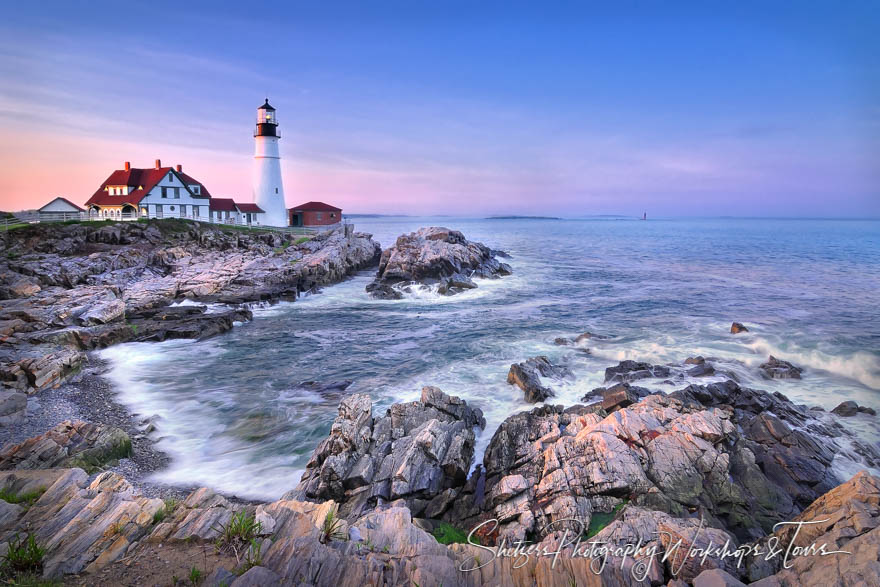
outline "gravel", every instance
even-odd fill
[[[28,398],[28,417],[14,426],[0,428],[0,447],[19,443],[27,439],[44,433],[65,420],[80,420],[118,427],[127,432],[132,439],[133,457],[119,460],[118,464],[107,469],[123,476],[145,496],[152,497],[183,499],[196,487],[179,487],[156,483],[149,480],[150,474],[167,466],[170,461],[169,456],[156,448],[150,434],[145,432],[146,423],[133,415],[122,405],[116,401],[116,395],[109,381],[102,376],[108,368],[105,362],[90,355],[90,363],[81,373],[55,389],[44,389]]]

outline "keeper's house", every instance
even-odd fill
[[[118,219],[133,220],[139,218],[186,218],[200,221],[257,224],[261,224],[263,211],[253,204],[237,204],[230,199],[212,198],[208,190],[202,183],[183,172],[182,166],[163,167],[158,158],[153,168],[132,168],[129,162],[125,162],[124,169],[114,171],[85,204],[90,219]],[[247,208],[248,212],[241,214],[239,206]]]
[[[326,226],[340,223],[342,219],[342,209],[320,202],[311,201],[288,210],[290,226],[302,226],[306,227],[319,226]]]

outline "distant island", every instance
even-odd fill
[[[510,216],[491,216],[484,219],[491,220],[564,220],[560,217],[538,216],[521,216],[514,215]]]

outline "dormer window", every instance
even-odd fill
[[[201,194],[200,193],[200,186],[198,185],[193,185],[192,187],[191,185],[192,192],[197,195]]]

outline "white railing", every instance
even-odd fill
[[[6,231],[11,226],[29,223],[81,221],[134,221],[142,219],[146,220],[149,217],[135,213],[121,213],[117,215],[103,215],[85,211],[81,212],[47,212],[28,211],[16,213],[0,220],[0,227]],[[173,215],[153,216],[149,219],[170,219],[174,218],[216,224],[243,227],[248,227],[287,232],[294,234],[310,235],[315,233],[337,229],[343,227],[347,235],[353,232],[354,225],[344,220],[333,225],[309,227],[296,227],[292,226],[280,227],[263,225],[254,220],[248,222],[245,216],[224,218],[219,219],[213,216]]]

